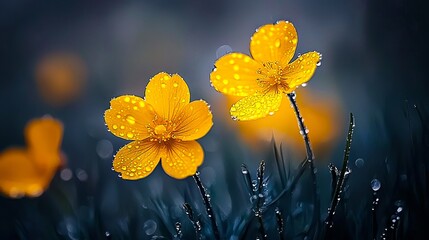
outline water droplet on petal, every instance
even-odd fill
[[[281,43],[280,39],[276,39],[275,43],[275,47],[279,48],[281,44]]]
[[[132,125],[135,124],[135,118],[131,115],[127,115],[126,120],[128,123]]]

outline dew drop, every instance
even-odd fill
[[[117,125],[113,125],[112,128],[116,130],[117,128],[118,130],[118,126]]]
[[[144,224],[143,228],[147,236],[148,235],[153,235],[157,229],[157,224],[154,220],[150,219],[148,220],[147,220]]]
[[[381,184],[379,180],[377,179],[373,179],[371,182],[371,187],[373,191],[377,191],[381,188]]]
[[[281,44],[281,43],[280,39],[276,39],[275,43],[275,47],[279,48]]]
[[[134,134],[130,132],[128,133],[127,134],[128,139],[129,138],[133,138],[134,136]]]
[[[68,181],[72,179],[73,174],[71,170],[72,169],[66,168],[62,170],[61,170],[60,174],[60,178],[64,181]]]
[[[111,142],[108,140],[104,139],[97,142],[96,148],[96,152],[99,157],[103,159],[110,159],[113,153],[113,146]]]
[[[316,64],[317,67],[321,66],[321,61],[318,61]]]
[[[126,120],[128,123],[132,125],[135,124],[135,118],[131,115],[127,115]]]
[[[82,169],[77,169],[76,171],[76,175],[78,179],[78,180],[83,182],[87,180],[88,179],[88,175],[86,171]]]
[[[228,45],[223,45],[219,47],[216,51],[216,57],[219,58],[231,52],[232,52],[232,48]]]
[[[357,160],[356,158],[355,165],[356,167],[361,168],[363,167],[365,163],[364,159],[360,158],[358,158]]]

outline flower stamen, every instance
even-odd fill
[[[274,62],[265,62],[262,64],[264,68],[259,68],[256,73],[260,75],[257,79],[258,83],[258,85],[264,89],[263,92],[266,93],[271,91],[280,92],[286,92],[289,88],[289,87],[286,81],[286,73],[284,70],[283,66],[281,65],[276,61]]]

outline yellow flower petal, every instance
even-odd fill
[[[63,128],[62,123],[57,120],[50,117],[45,117],[33,120],[28,123],[25,129],[25,134],[26,140],[28,144],[28,150],[35,165],[32,167],[36,167],[40,171],[55,171],[61,163],[60,156],[60,147],[62,139],[63,132]]]
[[[269,92],[265,94],[257,93],[253,95],[245,97],[233,105],[230,110],[230,113],[233,119],[238,120],[253,120],[265,117],[265,116],[274,114],[279,109],[283,95],[280,93],[273,92]]]
[[[314,73],[317,66],[318,62],[320,62],[320,54],[316,52],[310,52],[305,54],[304,54],[299,57],[292,63],[287,66],[285,71],[287,72],[287,82],[289,86],[291,92],[302,84],[306,82],[311,78]]]
[[[114,170],[119,173],[123,179],[134,180],[140,179],[145,177],[152,173],[159,161],[163,152],[162,145],[157,142],[148,139],[140,141],[134,141],[126,145],[120,149],[117,153],[114,158],[113,165]]]
[[[55,173],[55,171],[39,171],[28,152],[23,149],[15,148],[9,148],[0,154],[0,191],[9,197],[16,198],[25,196],[34,197],[40,196],[49,184]]]
[[[283,65],[287,64],[292,58],[295,52],[298,39],[297,33],[292,23],[285,21],[280,21],[275,24],[271,24],[265,25],[259,28],[253,35],[251,39],[250,46],[250,51],[254,59],[261,62],[274,62],[276,61]]]
[[[172,120],[182,109],[185,106],[190,102],[190,93],[188,87],[186,83],[179,75],[175,74],[171,76],[166,73],[159,73],[151,79],[146,88],[145,96],[145,100],[152,105],[156,112],[158,114],[166,120]]]
[[[258,75],[257,72],[260,67],[262,67],[260,63],[257,62],[250,57],[244,54],[240,53],[231,53],[223,56],[215,62],[215,66],[214,70],[210,73],[210,79],[213,86],[217,91],[227,94],[237,96],[246,96],[250,95],[254,93],[260,89],[257,82]]]
[[[125,95],[112,99],[110,102],[110,109],[106,110],[104,117],[108,129],[116,136],[129,140],[142,140],[150,136],[146,126],[151,123],[155,115],[152,106],[139,97],[131,95]]]
[[[177,125],[176,126],[176,130],[174,133],[175,137],[184,141],[194,140],[203,137],[211,128],[213,124],[212,118],[212,114],[207,103],[202,100],[197,100],[199,101],[194,101],[184,107],[182,111],[174,121]]]
[[[203,150],[201,146],[198,142],[194,141],[175,141],[168,145],[167,148],[166,156],[162,158],[162,166],[165,172],[170,176],[177,179],[182,179],[195,174],[198,167],[202,164],[204,156]]]

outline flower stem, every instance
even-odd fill
[[[206,189],[203,185],[199,176],[200,173],[197,171],[193,176],[193,178],[199,190],[205,205],[207,214],[211,222],[211,224],[213,232],[215,239],[219,240],[220,238],[219,231],[216,224],[216,220],[215,217],[210,200],[209,194],[208,194]]]
[[[320,210],[320,202],[319,195],[317,189],[317,180],[315,172],[315,167],[313,162],[314,156],[310,141],[308,134],[308,130],[304,124],[304,120],[301,114],[297,105],[296,99],[296,95],[294,92],[287,94],[295,113],[298,122],[299,128],[305,144],[306,150],[306,154],[307,156],[305,164],[309,164],[310,166],[311,175],[313,186],[314,206],[314,210],[312,226],[316,225],[316,229],[319,222]]]

